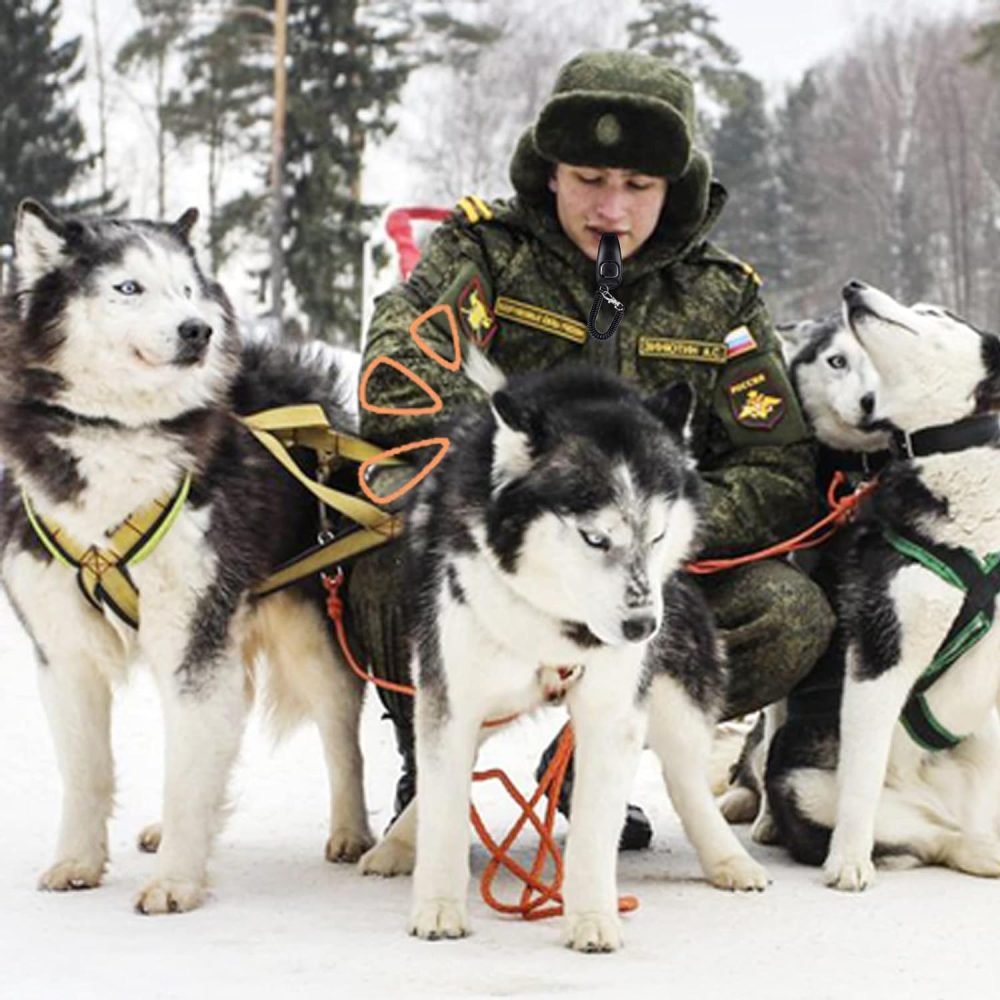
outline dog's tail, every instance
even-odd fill
[[[466,341],[463,346],[463,369],[467,377],[491,396],[501,388],[507,382],[507,377],[496,365],[492,363],[480,349],[470,342]]]

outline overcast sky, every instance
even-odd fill
[[[971,11],[992,6],[988,0],[836,0],[705,0],[717,16],[720,35],[740,52],[747,70],[772,85],[794,81],[807,68],[845,45],[857,27],[874,18],[903,18],[924,12]]]

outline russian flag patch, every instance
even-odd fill
[[[757,348],[757,343],[746,326],[742,325],[730,331],[724,339],[728,359],[740,356]]]

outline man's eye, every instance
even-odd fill
[[[637,182],[629,182],[629,187],[633,190],[640,192],[648,190],[653,186],[649,183]]]
[[[581,536],[588,546],[604,551],[608,551],[611,546],[611,542],[609,538],[602,534],[587,531],[583,529],[578,529]]]
[[[589,185],[594,185],[599,184],[601,179],[600,176],[590,176],[580,174],[582,175],[577,175],[579,180],[584,184]]]
[[[130,279],[126,280],[113,286],[114,290],[126,296],[133,296],[141,294],[143,290],[142,286],[137,281]]]

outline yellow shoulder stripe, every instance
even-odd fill
[[[469,195],[460,199],[457,206],[464,214],[468,222],[473,224],[482,221],[487,221],[493,218],[494,213],[484,199],[477,195]]]

